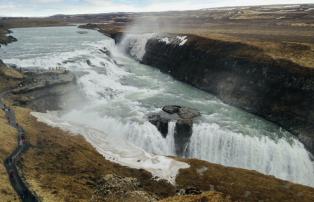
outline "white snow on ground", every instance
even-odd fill
[[[179,45],[180,46],[182,46],[188,41],[187,36],[176,36],[178,37],[175,37],[181,41]]]
[[[163,42],[167,44],[170,44],[170,41],[168,37],[166,37],[161,39],[158,41]]]
[[[129,143],[125,140],[115,137],[111,137],[103,132],[80,125],[72,123],[65,122],[57,118],[55,114],[57,112],[42,113],[32,112],[31,114],[36,117],[38,121],[42,122],[54,127],[58,127],[62,129],[73,133],[74,134],[81,134],[89,142],[94,146],[99,153],[103,155],[106,159],[119,164],[125,166],[132,168],[140,169],[144,169],[152,173],[152,175],[162,179],[168,180],[170,183],[175,184],[175,180],[179,169],[189,168],[188,164],[174,160],[165,156],[150,154],[139,148]]]

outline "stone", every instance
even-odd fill
[[[169,106],[164,106],[160,112],[151,114],[148,116],[148,120],[154,125],[155,125],[158,130],[165,139],[168,135],[169,127],[169,122],[174,121],[176,122],[174,134],[174,138],[176,155],[181,156],[185,156],[188,150],[188,146],[193,132],[192,130],[193,124],[193,119],[201,115],[197,110],[186,107],[174,105],[167,105]]]
[[[178,120],[176,123],[174,135],[175,148],[176,154],[180,156],[184,156],[186,153],[188,149],[188,145],[193,132],[192,130],[193,122],[192,120]]]
[[[174,114],[179,112],[179,110],[183,107],[174,105],[170,105],[168,106],[164,106],[162,109],[163,111],[169,113],[170,114]]]
[[[148,117],[148,118],[151,123],[157,127],[157,128],[164,138],[166,138],[168,133],[168,125],[169,119],[167,119],[158,114],[153,114]]]

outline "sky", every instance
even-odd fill
[[[34,16],[34,17],[49,16],[57,14],[74,14],[97,13],[122,12],[140,12],[159,11],[182,10],[192,10],[204,8],[237,6],[254,5],[284,4],[314,3],[314,0],[0,0],[0,16],[23,16],[27,17]]]

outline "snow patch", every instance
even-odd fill
[[[158,41],[163,42],[167,44],[170,44],[170,41],[168,37],[166,37],[161,39]]]
[[[179,46],[182,46],[188,41],[187,36],[177,36],[176,38],[181,41],[179,44]]]

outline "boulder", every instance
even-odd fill
[[[181,106],[171,105],[169,106],[165,106],[161,109],[164,111],[170,114],[174,114],[179,112],[179,111],[182,107]]]
[[[184,156],[186,153],[188,149],[189,142],[193,132],[192,130],[193,122],[191,119],[181,119],[176,122],[176,124],[174,134],[175,150],[177,155]]]
[[[148,118],[151,123],[156,126],[158,130],[159,130],[163,137],[166,138],[168,133],[168,124],[169,120],[165,118],[158,114],[153,114],[148,117]]]
[[[168,106],[164,106],[160,112],[151,114],[148,116],[148,120],[154,125],[155,125],[163,137],[166,138],[168,134],[169,128],[169,122],[174,121],[176,122],[174,133],[174,138],[176,155],[181,156],[185,156],[188,149],[188,145],[192,134],[193,120],[201,115],[197,110],[186,107],[173,105]]]

